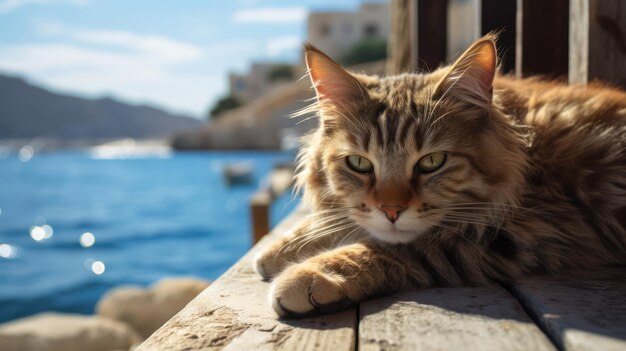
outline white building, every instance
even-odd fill
[[[368,38],[387,38],[390,30],[390,20],[388,3],[365,3],[355,12],[312,12],[309,14],[307,26],[308,41],[315,46],[333,58],[338,59],[349,49],[357,43]]]

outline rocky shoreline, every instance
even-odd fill
[[[192,278],[166,278],[146,288],[135,286],[120,286],[112,289],[102,296],[96,307],[96,315],[86,315],[45,312],[11,321],[0,325],[0,349],[8,351],[62,351],[86,350],[97,351],[120,350],[132,350],[186,305],[209,285],[208,281]]]

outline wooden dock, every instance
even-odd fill
[[[263,281],[252,268],[253,257],[261,249],[277,239],[305,216],[304,210],[298,210],[265,237],[236,264],[140,346],[138,350],[351,350],[537,350],[626,350],[626,270],[617,270],[609,273],[605,279],[568,281],[534,278],[506,287],[495,285],[486,287],[442,288],[400,292],[390,296],[367,301],[354,308],[334,314],[305,319],[279,320],[271,308],[267,299],[269,283]]]

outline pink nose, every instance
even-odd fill
[[[384,212],[389,221],[393,223],[398,219],[402,211],[403,211],[408,207],[404,206],[394,206],[380,205],[379,208],[382,212]]]

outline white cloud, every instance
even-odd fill
[[[203,114],[212,96],[222,89],[225,83],[225,78],[221,72],[212,72],[204,66],[205,50],[193,44],[177,41],[166,37],[151,35],[142,35],[131,32],[77,28],[71,28],[60,24],[48,25],[39,27],[40,33],[45,34],[49,41],[0,46],[0,71],[4,71],[24,75],[45,86],[67,92],[77,92],[85,96],[99,97],[105,94],[121,97],[132,102],[148,102],[166,107],[171,110],[199,115]],[[215,56],[226,57],[233,52],[241,52],[247,48],[241,45],[237,47],[218,48],[221,50],[214,56],[212,51],[211,60]]]
[[[69,27],[56,22],[44,22],[36,24],[41,34],[51,37],[62,37],[65,39],[72,39],[82,43],[93,44],[108,46],[114,46],[153,56],[158,59],[175,63],[199,59],[202,55],[202,50],[198,47],[194,45],[169,39],[165,37],[153,35],[140,35],[130,32],[125,31],[103,30],[93,30]]]
[[[96,97],[104,95],[114,95],[133,102],[148,102],[166,106],[173,111],[197,114],[203,113],[211,96],[222,86],[224,77],[202,73],[195,74],[175,71],[172,66],[171,61],[158,59],[142,52],[117,52],[68,44],[29,44],[0,47],[0,70],[25,74],[30,77],[36,77],[36,81],[52,88],[71,93],[77,91],[80,95]]]
[[[267,46],[266,48],[268,56],[273,57],[278,56],[284,52],[289,51],[296,50],[302,46],[303,40],[298,36],[284,36],[272,38],[267,42]]]
[[[24,6],[34,4],[41,4],[45,5],[57,3],[67,3],[75,5],[86,5],[88,2],[88,0],[5,0],[0,2],[0,14],[8,13],[18,9]]]
[[[307,15],[307,10],[303,7],[291,7],[287,8],[260,8],[240,10],[234,13],[232,20],[236,23],[270,23],[274,24],[287,23],[301,22],[305,20]]]

